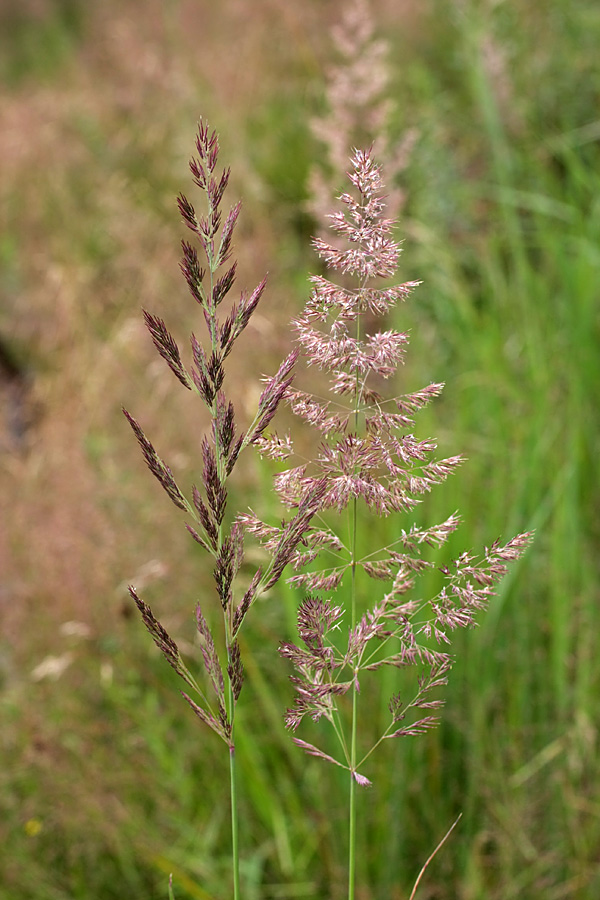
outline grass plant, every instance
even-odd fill
[[[145,310],[144,317],[156,349],[184,388],[196,392],[210,412],[210,432],[202,440],[202,490],[194,484],[190,503],[177,485],[171,470],[162,460],[136,420],[124,409],[148,466],[175,505],[194,520],[186,526],[193,539],[213,558],[215,591],[223,613],[223,637],[219,648],[204,611],[205,602],[196,605],[196,620],[207,685],[198,682],[184,662],[178,646],[132,586],[128,590],[156,644],[192,694],[181,692],[200,720],[224,741],[229,751],[233,893],[235,900],[241,897],[239,863],[237,777],[235,745],[235,713],[244,678],[238,637],[245,618],[259,595],[276,584],[306,532],[322,498],[323,488],[317,483],[301,498],[296,514],[282,531],[267,566],[256,568],[239,601],[234,594],[234,583],[244,561],[244,535],[239,519],[227,520],[228,480],[242,452],[260,439],[289,388],[297,353],[293,350],[261,392],[253,420],[246,430],[236,432],[235,408],[224,392],[225,362],[258,306],[267,282],[264,278],[250,295],[243,293],[225,317],[218,310],[235,283],[236,262],[225,268],[231,257],[232,239],[241,205],[235,203],[222,224],[221,202],[229,180],[229,169],[217,170],[219,151],[217,135],[200,122],[196,143],[197,155],[189,164],[196,186],[205,194],[207,212],[199,215],[185,196],[179,198],[180,213],[202,247],[206,269],[201,266],[195,246],[183,240],[181,267],[191,294],[202,310],[208,334],[207,348],[192,334],[193,367],[190,373],[182,362],[179,348],[163,321]]]

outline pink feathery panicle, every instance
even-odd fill
[[[352,168],[349,177],[356,190],[356,198],[346,192],[339,199],[346,209],[330,216],[332,229],[344,240],[344,246],[335,246],[321,239],[314,240],[314,247],[329,269],[357,278],[358,286],[349,289],[320,276],[312,277],[313,291],[304,311],[295,323],[299,343],[309,364],[337,373],[341,371],[365,378],[370,374],[388,377],[397,369],[408,341],[407,336],[388,329],[362,338],[355,334],[354,322],[367,312],[375,316],[383,316],[401,299],[405,299],[418,282],[410,282],[390,287],[380,287],[379,280],[392,276],[397,269],[400,246],[392,237],[393,222],[383,216],[385,206],[380,168],[371,158],[369,151],[356,150],[352,159]],[[323,330],[322,325],[331,319],[329,330]]]
[[[332,230],[346,240],[349,245],[346,249],[341,249],[319,238],[312,241],[316,251],[329,268],[336,269],[345,274],[357,275],[360,279],[392,276],[396,271],[400,247],[391,236],[393,221],[382,216],[386,201],[381,194],[383,185],[379,166],[371,159],[370,151],[356,150],[352,159],[352,170],[348,175],[358,194],[357,199],[348,193],[343,193],[339,199],[347,209],[329,215]]]
[[[330,216],[330,225],[342,243],[334,245],[318,238],[313,244],[333,277],[312,276],[312,291],[303,313],[294,321],[298,348],[305,363],[329,374],[331,399],[324,399],[291,387],[287,378],[280,377],[277,398],[284,396],[293,411],[305,424],[320,431],[322,440],[312,460],[291,466],[275,477],[275,489],[285,506],[296,509],[321,478],[326,486],[321,493],[322,508],[341,511],[358,497],[379,516],[411,510],[425,491],[446,478],[461,461],[460,457],[439,461],[432,458],[436,448],[434,441],[417,441],[407,429],[413,424],[413,414],[441,392],[443,385],[434,383],[416,392],[385,401],[378,390],[383,381],[391,379],[403,362],[409,336],[389,328],[367,332],[365,323],[384,317],[397,303],[406,299],[419,282],[412,281],[391,286],[384,283],[396,270],[401,246],[393,239],[393,223],[385,214],[385,198],[380,166],[375,163],[370,150],[354,150],[348,175],[352,189],[340,195],[341,210]],[[266,433],[266,422],[260,424],[253,439],[261,453],[282,460],[293,457],[292,439]],[[311,578],[310,583],[323,588],[339,584],[339,575],[331,571]],[[296,553],[293,559],[296,567],[303,555]],[[311,563],[315,558],[313,553],[304,558]]]
[[[377,329],[373,321],[385,316],[419,284],[415,280],[389,287],[385,281],[396,273],[400,249],[392,234],[393,223],[386,216],[381,171],[369,151],[356,150],[348,176],[353,189],[340,195],[341,210],[328,217],[334,240],[315,239],[314,247],[329,272],[311,277],[312,292],[304,310],[294,322],[301,359],[329,377],[329,397],[287,387],[285,397],[293,413],[309,428],[318,430],[319,440],[311,458],[299,461],[275,475],[274,487],[285,507],[301,510],[308,496],[317,497],[313,510],[343,512],[350,507],[356,517],[358,500],[374,516],[411,513],[424,494],[447,479],[464,460],[459,455],[437,460],[435,440],[417,438],[412,431],[416,414],[440,394],[445,385],[435,382],[415,391],[387,398],[381,392],[403,363],[409,336],[386,327]],[[437,724],[437,717],[429,714],[443,705],[432,693],[445,684],[452,660],[444,649],[454,629],[474,626],[478,613],[486,608],[509,563],[524,553],[532,535],[519,535],[503,547],[496,541],[480,558],[465,552],[450,566],[439,569],[446,580],[436,596],[425,602],[412,592],[418,577],[436,565],[424,553],[445,543],[460,523],[456,514],[428,528],[398,529],[395,541],[362,559],[330,529],[313,526],[287,548],[288,524],[269,528],[252,515],[244,523],[276,556],[280,547],[295,572],[288,581],[310,592],[331,593],[341,586],[348,571],[388,585],[349,626],[346,641],[333,633],[345,622],[342,608],[311,594],[299,609],[298,628],[305,650],[286,641],[280,651],[294,666],[295,703],[286,716],[287,727],[296,731],[304,717],[334,721],[346,693],[359,690],[363,674],[387,666],[418,669],[417,690],[412,700],[391,700],[392,721],[382,738],[419,735]],[[295,460],[292,441],[261,433],[259,450],[273,458]],[[359,784],[368,784],[346,759],[346,764],[295,738],[306,752],[347,768]],[[394,638],[394,652],[390,652],[389,639]]]
[[[309,177],[309,200],[307,205],[319,228],[330,210],[330,200],[339,190],[339,178],[344,171],[352,146],[368,146],[375,142],[378,159],[383,162],[389,175],[395,176],[407,167],[419,130],[410,126],[399,138],[390,125],[399,117],[394,114],[391,56],[388,42],[377,33],[376,21],[368,0],[348,0],[342,6],[340,21],[332,30],[334,62],[326,68],[324,114],[310,122],[312,134],[323,148]],[[404,205],[405,193],[397,186],[390,190],[389,207],[395,213]]]

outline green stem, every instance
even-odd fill
[[[239,847],[237,784],[234,729],[235,705],[231,676],[228,676],[228,702],[231,731],[229,749],[231,822],[232,859],[234,900],[240,900]],[[206,248],[210,278],[209,310],[210,318],[210,335],[213,354],[217,353],[217,323],[216,308],[213,303],[213,295],[215,275],[214,248],[212,240]],[[214,426],[215,457],[219,482],[223,485],[226,477],[219,439],[218,416],[218,402],[215,396],[211,408],[211,415]],[[230,652],[232,625],[232,611],[231,606],[224,613],[224,626],[227,646],[228,663],[231,663]],[[223,546],[223,523],[218,525],[217,551],[216,555],[220,556]],[[213,213],[209,203],[209,215]]]
[[[354,900],[355,894],[356,854],[356,786],[355,772],[357,760],[357,733],[358,693],[354,684],[352,690],[352,709],[351,732],[350,763],[349,823],[348,900]],[[357,620],[356,572],[357,552],[357,529],[358,525],[357,504],[357,497],[354,496],[351,509],[351,553],[352,557],[351,570],[351,628],[355,629]],[[359,410],[359,376],[357,365],[356,378],[356,391],[354,415],[355,425],[355,430],[358,434]],[[356,331],[357,345],[360,340],[360,316],[357,316]],[[353,674],[357,677],[357,669]]]
[[[239,856],[238,833],[237,783],[236,771],[233,715],[232,722],[231,741],[229,750],[230,776],[231,820],[232,850],[232,859],[234,894],[234,900],[240,900]],[[229,686],[229,694],[231,709],[233,709],[233,696],[231,684]]]
[[[349,852],[348,875],[348,900],[354,900],[355,892],[356,846],[356,781],[354,775],[354,769],[356,762],[357,711],[357,691],[353,688],[352,718],[351,751],[350,791],[349,802]]]

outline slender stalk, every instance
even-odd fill
[[[438,844],[421,869],[408,900],[414,900],[418,886],[424,875],[427,868],[450,835],[462,817],[462,813],[461,813]]]
[[[232,865],[234,900],[239,900],[240,896],[238,808],[237,797],[237,775],[235,755],[235,702],[231,677],[229,673],[230,665],[227,666],[227,674],[229,716],[231,724],[231,732],[229,752],[230,786]],[[219,482],[223,483],[225,479],[224,469],[219,437],[217,397],[214,397],[211,408],[211,415],[214,425],[214,433],[215,455]],[[209,298],[213,297],[215,270],[213,241],[207,247],[207,255],[210,278],[210,289]],[[213,356],[217,350],[217,328],[215,307],[211,303],[210,314],[210,334]],[[227,646],[228,664],[231,663],[230,649],[231,639],[231,606],[224,614],[224,627]],[[223,526],[221,522],[218,526],[218,556],[223,551]],[[208,204],[212,213],[212,205]]]
[[[352,687],[352,695],[350,762],[349,820],[348,824],[349,844],[348,877],[348,900],[354,900],[355,890],[356,850],[356,781],[354,775],[357,759],[357,730],[358,708],[358,693],[355,686]],[[351,628],[355,629],[357,612],[356,593],[357,518],[357,499],[354,497],[351,507],[352,548],[351,583]]]
[[[357,691],[353,689],[352,714],[351,759],[349,807],[349,852],[348,875],[348,900],[354,900],[355,892],[356,848],[356,781],[354,775],[354,769],[356,762],[357,713]]]
[[[232,731],[230,751],[229,755],[230,773],[231,822],[232,844],[232,861],[234,892],[234,900],[240,900],[239,855],[238,832],[237,780],[236,773],[234,736],[232,723]],[[233,700],[232,692],[230,686],[230,699]]]
[[[357,761],[358,692],[354,684],[352,691],[351,741],[350,760],[349,829],[348,900],[354,900],[355,893],[356,859],[356,786],[355,772]],[[356,628],[357,614],[356,568],[357,560],[357,533],[358,521],[357,498],[355,495],[351,504],[351,554],[352,558],[351,569],[351,629]],[[354,417],[355,430],[358,434],[360,397],[359,390],[359,369],[357,364],[356,371],[356,383]],[[361,331],[361,319],[359,314],[356,320],[356,340],[358,345],[360,341]],[[355,678],[359,670],[355,670]]]

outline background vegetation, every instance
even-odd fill
[[[229,373],[241,403],[288,350],[288,320],[306,298],[312,224],[306,209],[309,171],[322,152],[308,125],[322,105],[324,73],[331,56],[329,30],[342,4],[183,0],[4,0],[0,8],[0,567],[0,897],[7,900],[162,899],[172,871],[178,899],[223,900],[228,894],[228,809],[219,785],[227,766],[217,740],[197,725],[126,597],[125,584],[133,579],[173,635],[193,641],[192,605],[203,590],[207,562],[144,467],[119,406],[132,408],[185,485],[198,466],[199,411],[155,354],[143,327],[140,305],[163,317],[183,344],[197,317],[178,270],[180,228],[174,197],[190,186],[186,165],[200,114],[220,131],[223,157],[232,165],[232,195],[245,198],[237,245],[240,284],[251,287],[270,270],[268,297]],[[362,795],[365,851],[358,865],[364,900],[406,898],[422,863],[460,810],[464,819],[426,875],[421,900],[595,899],[600,895],[599,656],[598,454],[600,226],[599,7],[595,0],[372,0],[378,31],[390,41],[396,133],[417,132],[402,178],[403,275],[424,282],[394,324],[413,333],[402,391],[443,379],[446,393],[420,420],[423,436],[435,435],[446,453],[464,453],[470,461],[422,507],[429,525],[459,508],[465,521],[450,552],[536,527],[538,539],[476,631],[459,636],[442,727],[426,737],[395,742],[369,773],[375,787]],[[249,682],[241,709],[242,847],[248,900],[341,897],[345,826],[337,816],[335,773],[296,751],[283,729],[282,714],[292,695],[276,653],[279,640],[292,634],[296,596],[282,586],[260,609],[245,635]],[[268,496],[269,473],[248,457],[237,505]]]

